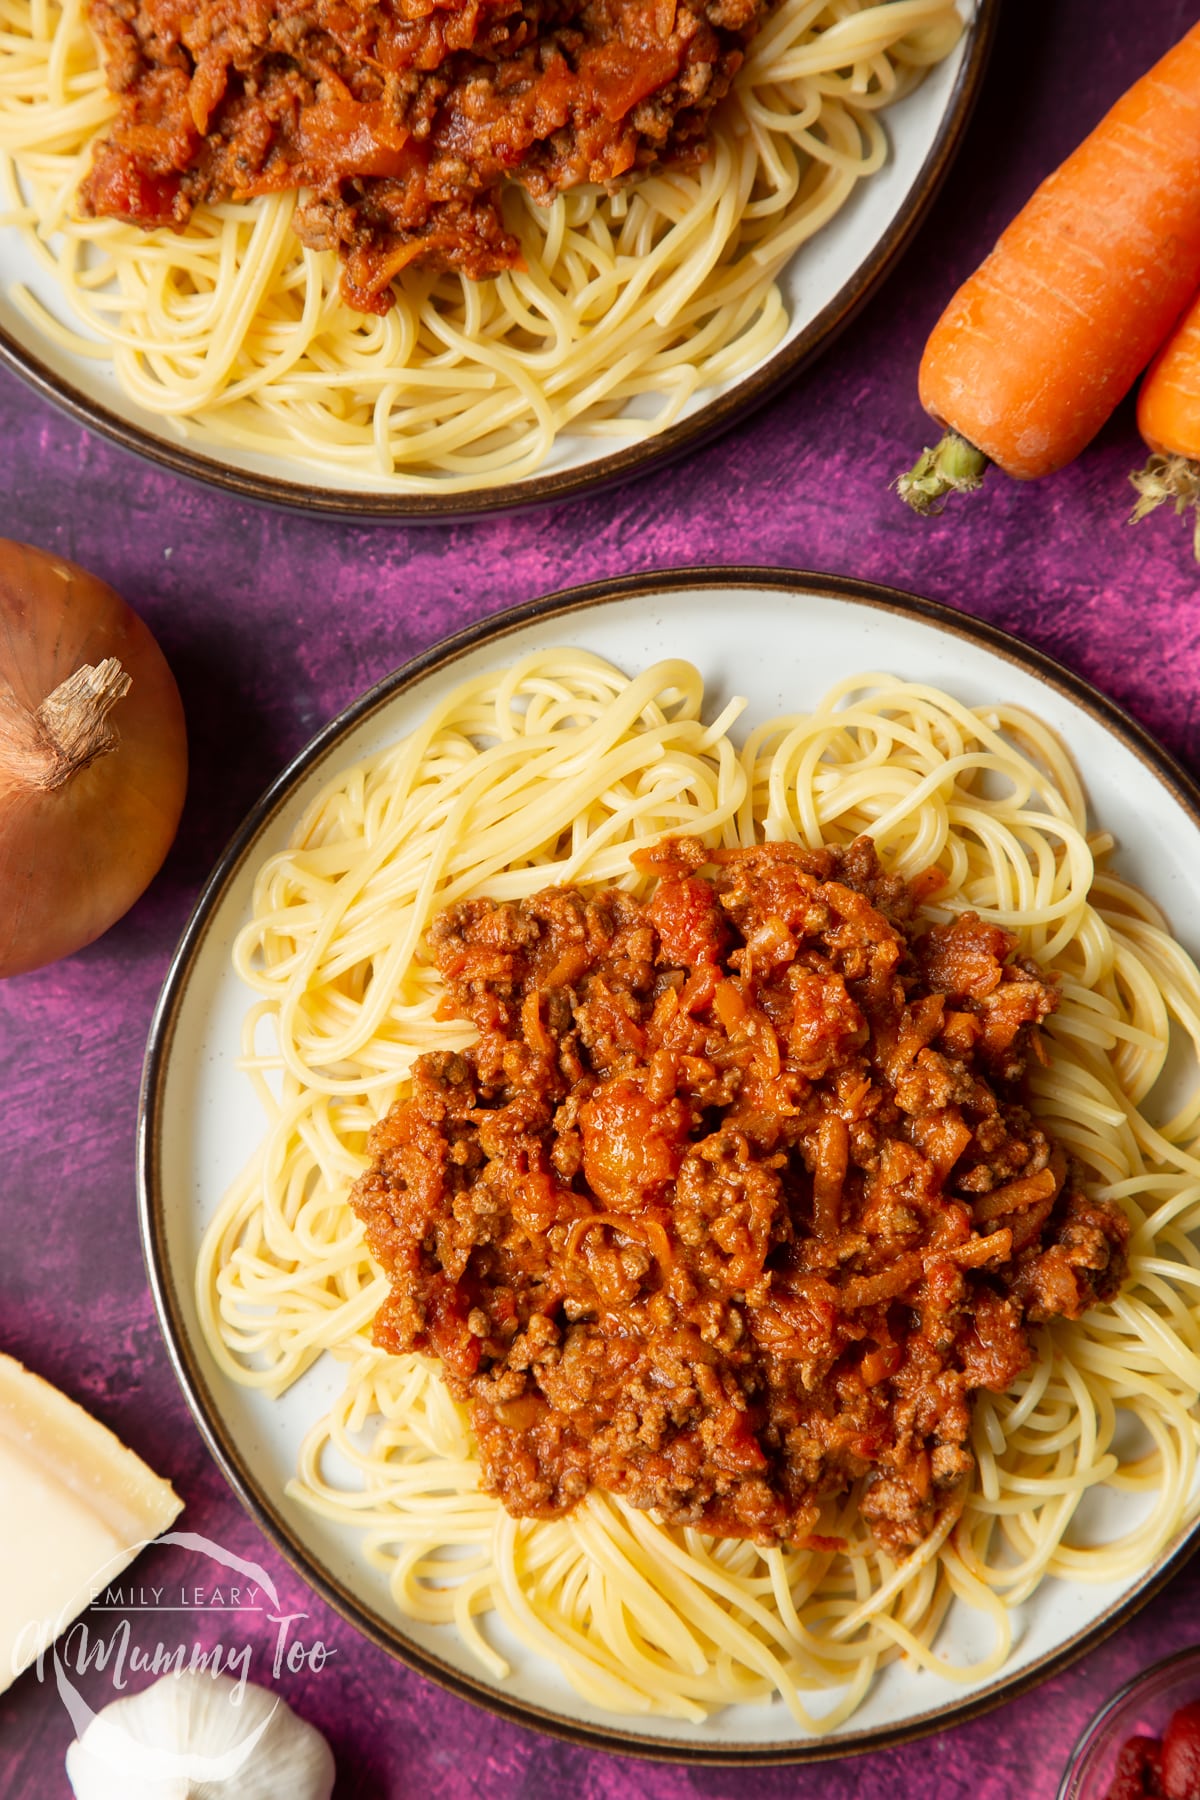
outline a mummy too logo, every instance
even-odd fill
[[[169,1531],[153,1542],[183,1552],[184,1574],[150,1584],[125,1572],[110,1580],[102,1568],[93,1579],[85,1618],[30,1619],[15,1639],[13,1670],[27,1666],[36,1647],[34,1665],[38,1680],[53,1680],[79,1741],[88,1733],[86,1750],[118,1774],[156,1781],[221,1783],[237,1776],[264,1736],[280,1703],[246,1705],[248,1685],[267,1688],[282,1676],[318,1676],[335,1652],[310,1630],[307,1613],[285,1611],[269,1572],[197,1533]],[[128,1720],[117,1727],[108,1703],[139,1691],[163,1676],[189,1677],[189,1708],[195,1712],[196,1677],[212,1678],[212,1706],[221,1713],[220,1744],[136,1742]]]

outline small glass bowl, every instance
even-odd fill
[[[1104,1800],[1114,1774],[1118,1753],[1126,1741],[1137,1734],[1160,1738],[1174,1712],[1183,1705],[1200,1701],[1200,1645],[1195,1645],[1161,1661],[1125,1684],[1100,1710],[1086,1728],[1075,1747],[1059,1787],[1056,1800]]]

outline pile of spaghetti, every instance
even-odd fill
[[[775,278],[785,262],[887,157],[878,113],[954,47],[963,24],[953,0],[781,0],[756,30],[717,34],[702,16],[685,15],[714,41],[708,60],[633,104],[648,75],[625,70],[618,102],[638,124],[598,155],[560,130],[523,151],[524,183],[478,192],[450,152],[418,168],[408,128],[386,134],[379,100],[356,104],[345,68],[326,70],[304,106],[290,91],[204,143],[183,191],[177,169],[190,161],[175,142],[222,104],[234,54],[215,31],[205,46],[174,45],[163,68],[138,74],[128,8],[97,7],[129,97],[116,130],[126,148],[94,154],[118,117],[81,0],[0,0],[0,221],[16,226],[66,302],[53,315],[24,287],[13,297],[50,342],[112,363],[125,395],[201,443],[269,454],[403,491],[458,491],[511,481],[542,466],[562,432],[624,443],[666,428],[699,390],[738,376],[778,344],[788,324]],[[339,287],[338,243],[349,247],[353,290],[379,317],[348,308]],[[354,118],[370,115],[369,160],[353,180]],[[295,143],[276,169],[262,130],[284,141],[289,118]],[[182,232],[121,222],[132,217],[187,220]],[[281,7],[279,32],[305,27],[304,9]],[[731,89],[710,117],[700,88],[722,91],[740,61]],[[633,171],[607,188],[577,183],[590,167],[601,178]],[[651,116],[665,93],[675,91],[673,123]],[[425,206],[435,169],[447,203]],[[122,217],[80,217],[80,184],[94,210]],[[493,144],[488,168],[518,153]],[[277,81],[280,56],[271,55],[262,80]],[[474,76],[461,103],[478,111]],[[635,179],[659,143],[664,158]],[[170,83],[188,90],[167,107]],[[233,197],[239,178],[256,197]]]
[[[947,1677],[978,1682],[1005,1664],[1017,1606],[1047,1577],[1118,1584],[1147,1569],[1200,1508],[1196,1463],[1200,1432],[1200,975],[1147,901],[1105,868],[1111,841],[1088,829],[1080,783],[1062,746],[1031,716],[1001,705],[971,711],[940,691],[875,675],[844,681],[810,713],[758,726],[738,751],[729,735],[739,703],[705,725],[701,679],[687,663],[665,662],[631,680],[587,653],[560,650],[462,684],[405,740],[334,778],[308,808],[289,849],[263,866],[235,962],[258,999],[245,1021],[244,1056],[270,1121],[261,1149],[209,1227],[196,1280],[200,1315],[213,1355],[233,1380],[280,1393],[327,1351],[346,1363],[346,1393],[330,1418],[314,1422],[291,1492],[323,1515],[362,1527],[364,1556],[388,1574],[397,1610],[413,1619],[451,1622],[493,1676],[506,1668],[486,1629],[492,1611],[525,1649],[551,1658],[589,1702],[612,1711],[701,1719],[712,1707],[778,1693],[804,1729],[829,1729],[855,1710],[881,1666],[900,1653]],[[970,1424],[971,1479],[913,1552],[868,1527],[861,1484],[827,1497],[807,1543],[759,1542],[661,1518],[597,1487],[556,1518],[515,1519],[483,1488],[478,1447],[434,1360],[380,1349],[371,1328],[390,1291],[347,1197],[370,1165],[368,1133],[410,1089],[418,1058],[468,1049],[474,1029],[452,1014],[427,934],[435,916],[472,899],[520,902],[552,885],[650,895],[654,875],[633,853],[671,835],[718,850],[771,842],[840,851],[869,836],[888,877],[918,884],[930,929],[970,913],[1017,940],[1020,968],[1057,993],[1024,1094],[1037,1127],[1064,1152],[1098,1218],[1119,1207],[1128,1223],[1127,1280],[1112,1298],[1035,1330],[1035,1357],[1003,1392],[977,1392]],[[962,1670],[938,1653],[937,1634],[954,1600],[983,1611],[995,1634],[991,1653]],[[1190,1079],[1187,1102],[1159,1117],[1171,1038]],[[1120,1531],[1096,1543],[1088,1496],[1120,1493]]]

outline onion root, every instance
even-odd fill
[[[10,689],[0,696],[0,769],[16,780],[46,792],[58,788],[98,757],[115,749],[120,736],[107,718],[112,707],[127,694],[133,682],[117,658],[109,657],[95,665],[82,665],[49,694],[32,713]]]

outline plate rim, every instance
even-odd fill
[[[801,332],[727,393],[718,395],[658,435],[597,458],[577,469],[559,470],[475,492],[402,494],[330,488],[234,467],[203,451],[156,436],[149,427],[124,418],[74,380],[61,375],[0,323],[0,362],[58,410],[136,456],[240,500],[252,500],[289,511],[346,520],[444,524],[551,504],[615,487],[637,473],[662,467],[712,440],[762,406],[826,350],[888,278],[920,228],[957,155],[976,104],[999,25],[1002,0],[976,0],[966,51],[933,141],[907,196],[890,224],[833,297]]]
[[[1200,834],[1200,782],[1139,722],[1082,676],[1001,627],[913,592],[843,575],[778,567],[708,565],[635,573],[565,588],[493,614],[438,641],[378,681],[343,708],[292,757],[245,816],[206,879],[169,964],[150,1026],[139,1093],[135,1152],[139,1236],[156,1315],[174,1375],[206,1446],[240,1504],[297,1575],[356,1630],[405,1667],[511,1723],[539,1730],[581,1748],[615,1753],[646,1761],[731,1767],[770,1766],[826,1761],[907,1744],[944,1728],[966,1723],[1031,1690],[1098,1646],[1153,1598],[1200,1548],[1200,1519],[1135,1584],[1089,1624],[1030,1664],[959,1700],[901,1721],[828,1737],[737,1744],[688,1742],[576,1720],[507,1694],[404,1637],[318,1563],[265,1490],[232,1438],[184,1325],[167,1254],[161,1155],[166,1077],[175,1030],[197,954],[229,888],[259,838],[316,763],[369,718],[429,676],[482,647],[500,642],[529,626],[604,605],[656,598],[676,605],[698,589],[736,588],[829,598],[914,619],[991,652],[1049,686],[1086,711],[1164,785]]]

